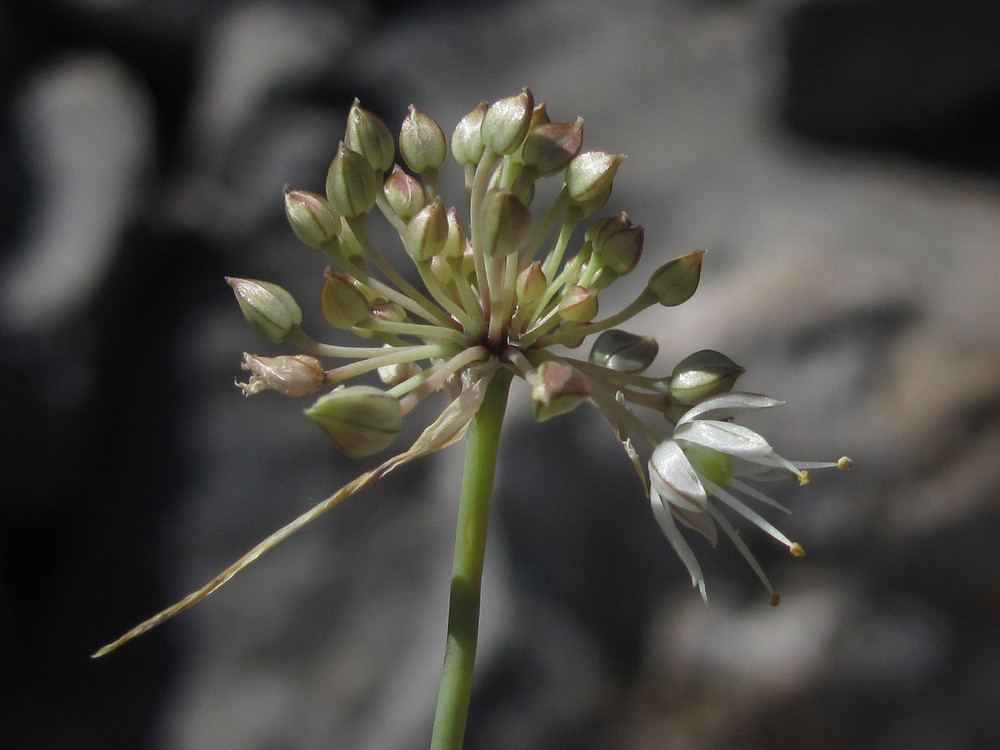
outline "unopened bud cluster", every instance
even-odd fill
[[[699,409],[713,413],[712,400],[737,396],[730,392],[743,369],[719,352],[704,350],[683,359],[666,378],[643,375],[658,355],[657,341],[618,328],[650,305],[675,306],[687,301],[698,288],[704,251],[690,252],[654,269],[638,297],[618,312],[605,314],[600,303],[603,290],[639,266],[645,231],[625,214],[597,215],[609,198],[624,155],[583,149],[583,120],[553,122],[528,89],[490,104],[480,102],[448,135],[430,116],[411,106],[395,137],[387,124],[355,102],[349,113],[346,131],[326,174],[325,194],[285,188],[285,213],[297,238],[326,257],[319,309],[331,328],[350,331],[360,338],[359,347],[320,343],[302,330],[302,313],[291,293],[268,282],[229,278],[246,319],[267,339],[297,347],[303,354],[269,358],[245,355],[251,381],[241,386],[247,396],[269,388],[294,397],[329,389],[305,412],[351,457],[365,456],[386,448],[400,429],[401,419],[428,395],[442,390],[454,399],[472,382],[504,368],[529,382],[537,420],[554,418],[587,401],[604,413],[634,463],[641,468],[635,442],[645,443],[654,455],[650,464],[651,498],[660,498],[669,518],[676,518],[713,540],[715,527],[730,528],[706,498],[736,483],[728,456],[746,453],[753,438],[740,434],[747,446],[715,437]],[[438,176],[450,154],[464,173],[465,201],[450,207],[438,193]],[[368,223],[376,213],[398,234],[399,248],[376,248]],[[761,462],[804,478],[804,466],[777,459],[762,438]],[[553,180],[559,188],[547,205],[535,205],[538,181]],[[596,334],[588,357],[572,357],[552,347],[576,348]],[[383,387],[345,383],[364,373],[377,373]],[[675,533],[667,533],[697,583],[701,582]],[[725,502],[760,527],[755,511]],[[326,369],[319,361],[334,358],[348,362]],[[724,408],[760,408],[735,399]],[[401,257],[416,271],[404,273],[395,266]]]

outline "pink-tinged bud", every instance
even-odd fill
[[[370,314],[369,302],[354,278],[335,272],[328,268],[325,272],[320,301],[321,310],[324,318],[332,327],[339,329],[350,329],[367,319]]]
[[[246,397],[267,390],[274,390],[286,396],[297,397],[309,395],[318,391],[324,384],[325,374],[321,363],[316,358],[306,355],[284,355],[276,357],[265,357],[244,353],[242,369],[250,371],[251,375],[247,383],[237,383]]]
[[[490,106],[483,118],[481,133],[484,144],[499,154],[510,154],[517,150],[523,142],[531,124],[532,113],[534,108],[533,97],[529,89],[525,88],[520,94],[502,99]]]
[[[581,323],[591,321],[598,313],[598,297],[597,292],[582,286],[576,285],[566,290],[561,299],[558,308],[558,314],[564,320]]]
[[[536,421],[541,422],[556,416],[569,412],[589,397],[590,389],[587,383],[575,373],[573,369],[564,363],[555,361],[546,361],[541,364],[533,375],[528,375],[531,384],[534,415]]]
[[[448,239],[449,230],[447,213],[440,199],[436,199],[418,212],[407,225],[403,238],[404,247],[411,257],[418,261],[426,261],[442,252]]]
[[[448,237],[440,256],[447,258],[461,258],[465,254],[467,246],[467,236],[462,222],[455,207],[450,207],[447,212],[448,230]]]
[[[398,217],[405,223],[409,222],[412,217],[426,205],[426,195],[423,187],[420,182],[402,170],[399,166],[395,165],[390,175],[386,180],[383,187],[384,194],[389,205]]]
[[[712,396],[730,391],[745,370],[725,355],[713,350],[701,350],[683,359],[674,369],[669,382],[669,390],[672,397],[678,402],[688,406],[697,404]]]
[[[579,152],[583,141],[583,120],[579,117],[575,123],[550,123],[538,125],[530,130],[525,139],[522,151],[522,159],[525,164],[534,166],[542,177],[547,177],[555,174],[564,169]]]
[[[489,256],[499,256],[508,255],[521,249],[527,239],[531,226],[531,215],[529,210],[513,192],[494,187],[485,194],[480,209],[480,222],[476,230],[482,232],[482,249]]]
[[[518,302],[522,304],[529,304],[539,299],[544,293],[548,285],[546,277],[542,270],[540,261],[534,261],[517,275],[515,287]]]
[[[644,227],[637,225],[633,225],[624,211],[616,216],[597,221],[588,229],[587,236],[591,240],[595,254],[599,257],[603,265],[610,267],[619,277],[628,274],[637,264],[641,256],[644,243]]]
[[[658,353],[658,346],[654,338],[635,335],[623,330],[614,329],[602,332],[596,340],[589,355],[589,361],[621,373],[640,373],[651,365]]]
[[[243,315],[259,334],[274,342],[281,342],[301,323],[302,313],[293,296],[280,286],[267,282],[229,277],[225,278],[235,293]]]
[[[332,208],[338,213],[347,218],[354,218],[368,213],[374,208],[380,190],[380,186],[374,170],[364,156],[349,148],[342,141],[328,171],[326,186],[327,197]]]
[[[399,138],[400,151],[407,165],[416,173],[435,172],[443,165],[447,155],[447,145],[445,136],[439,125],[431,118],[411,105],[402,125]]]
[[[462,118],[454,130],[451,141],[451,150],[456,161],[461,165],[474,165],[478,163],[486,149],[481,134],[481,128],[484,116],[488,108],[488,103],[482,100],[478,106]]]
[[[379,452],[390,445],[401,428],[402,412],[398,399],[372,386],[352,386],[339,388],[321,397],[305,413],[317,423],[346,455],[353,458],[360,458]]]
[[[571,160],[567,168],[566,177],[566,187],[570,199],[576,204],[590,204],[602,198],[606,200],[611,190],[614,177],[625,156],[612,154],[601,151],[590,151],[581,153]]]
[[[345,140],[347,147],[362,155],[379,176],[393,165],[395,154],[395,145],[391,131],[382,120],[369,111],[361,107],[358,99],[355,99],[348,116]]]
[[[310,247],[318,249],[338,235],[341,224],[341,218],[334,214],[325,198],[309,191],[293,190],[286,186],[284,193],[285,199],[285,213],[290,225],[298,239]]]
[[[647,284],[647,290],[656,296],[658,302],[664,306],[675,306],[684,302],[694,294],[699,284],[702,262],[705,251],[700,250],[675,258],[654,272]]]

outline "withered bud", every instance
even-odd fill
[[[243,358],[242,369],[250,371],[251,375],[247,383],[236,382],[246,396],[254,395],[265,390],[274,390],[286,396],[296,397],[308,395],[316,392],[323,386],[325,376],[322,364],[316,358],[306,355],[283,355],[276,357],[265,357],[244,353]]]

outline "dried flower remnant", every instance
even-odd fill
[[[785,471],[805,481],[809,469],[832,466],[848,469],[850,462],[800,463],[783,460],[759,435],[728,420],[733,411],[777,406],[772,398],[730,391],[743,369],[721,354],[706,349],[684,359],[668,378],[646,376],[659,351],[656,341],[618,328],[651,305],[676,306],[688,300],[698,288],[705,251],[694,251],[663,264],[651,274],[641,293],[621,310],[601,318],[600,292],[639,266],[644,247],[644,230],[624,213],[592,219],[609,198],[624,155],[583,150],[583,121],[553,122],[528,89],[489,105],[482,102],[459,122],[450,139],[450,152],[464,172],[466,199],[461,207],[447,207],[436,188],[449,148],[444,132],[432,118],[411,106],[397,139],[406,168],[395,163],[392,130],[355,100],[346,133],[327,172],[325,195],[285,188],[286,216],[297,237],[327,260],[319,308],[331,328],[355,332],[360,346],[323,344],[303,331],[301,310],[289,291],[267,282],[228,278],[246,318],[264,338],[297,348],[302,353],[272,358],[244,355],[250,381],[239,385],[247,396],[271,389],[289,396],[306,396],[330,386],[305,412],[351,457],[367,456],[388,448],[412,409],[436,392],[448,396],[443,410],[411,447],[383,462],[266,539],[205,586],[100,650],[99,656],[194,604],[272,547],[343,500],[399,466],[459,441],[478,412],[492,379],[518,377],[529,382],[536,420],[555,418],[587,402],[604,414],[647,488],[656,519],[704,596],[704,577],[675,520],[715,542],[719,527],[731,538],[770,591],[770,582],[719,507],[727,506],[798,554],[802,550],[732,492],[738,492],[766,505],[777,505],[744,480]],[[393,265],[371,239],[368,222],[376,212],[393,227],[419,282]],[[535,206],[535,184],[546,179],[561,180],[561,189],[549,205]],[[367,373],[378,373],[384,387],[344,384]],[[596,339],[586,359],[566,354],[593,335]],[[639,451],[650,455],[646,471]],[[342,362],[326,368],[320,360]]]

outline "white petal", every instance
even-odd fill
[[[674,440],[692,443],[736,457],[752,460],[772,455],[773,449],[762,436],[746,427],[728,422],[709,420],[701,420],[678,426],[674,433]]]
[[[651,489],[650,496],[651,506],[655,517],[662,531],[691,576],[692,586],[697,586],[706,602],[707,598],[703,574],[699,564],[693,552],[677,528],[670,511],[663,503],[655,489]]]
[[[793,542],[772,524],[733,495],[724,489],[706,480],[704,481],[713,495],[762,530],[787,547],[791,547]]]
[[[670,509],[675,519],[692,529],[703,535],[709,542],[712,547],[716,547],[718,539],[717,528],[710,515],[705,512],[694,512],[672,506]]]
[[[742,392],[729,392],[710,398],[691,408],[682,416],[677,425],[679,425],[710,414],[714,417],[722,417],[730,415],[735,411],[768,408],[781,405],[786,403],[764,395]]]
[[[742,539],[739,534],[722,514],[715,508],[710,506],[708,511],[730,539],[754,571],[765,587],[773,596],[774,592],[773,588],[769,580],[753,554]]]
[[[708,496],[698,476],[679,445],[674,440],[666,440],[655,448],[648,464],[651,487],[655,489],[666,502],[677,507],[697,512],[703,511],[708,503]]]

